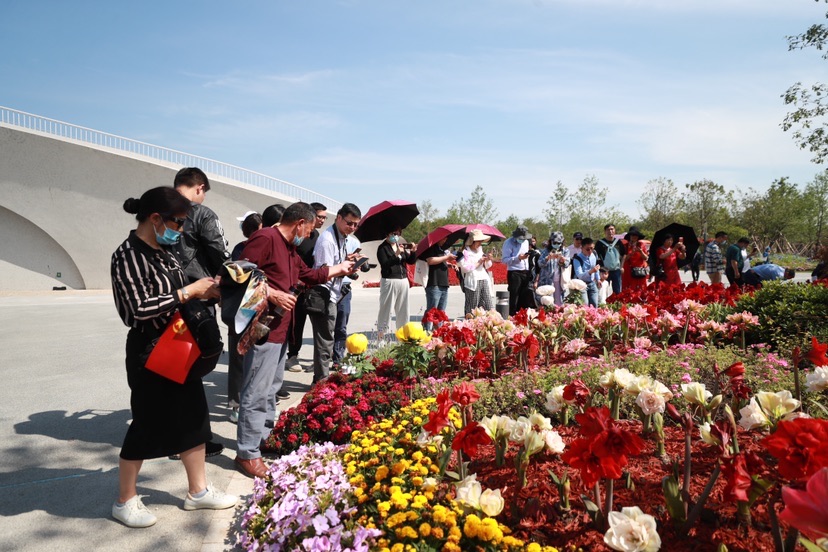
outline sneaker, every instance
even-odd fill
[[[298,356],[289,356],[286,361],[285,366],[286,370],[293,372],[303,372],[301,365],[299,363]]]
[[[289,392],[282,389],[280,389],[276,394],[277,397],[281,399],[286,399],[290,397],[290,393]]]
[[[229,421],[234,424],[238,424],[239,416],[239,409],[237,408],[233,408],[229,416]]]
[[[189,492],[184,503],[184,510],[190,511],[200,509],[205,509],[220,510],[230,508],[236,505],[238,501],[238,497],[233,495],[226,494],[214,488],[211,484],[207,484],[206,492],[201,498],[194,498]]]
[[[223,452],[224,448],[222,444],[210,441],[206,443],[205,452],[205,457],[211,457],[219,455]]]
[[[152,526],[157,522],[157,518],[143,503],[139,494],[120,505],[116,502],[112,507],[112,517],[130,528],[143,528]]]

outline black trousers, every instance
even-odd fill
[[[509,294],[509,313],[511,317],[523,308],[535,308],[534,295],[530,288],[532,281],[532,273],[527,270],[522,271],[518,270],[512,270],[507,272],[507,283]]]

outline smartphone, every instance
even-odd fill
[[[362,257],[353,264],[352,270],[356,270],[358,269],[368,262],[368,257]]]
[[[353,253],[359,253],[363,250],[360,248],[356,248],[358,249],[355,249]]]

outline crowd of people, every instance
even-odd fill
[[[113,517],[129,527],[148,527],[158,521],[137,495],[137,478],[144,460],[164,456],[182,460],[189,488],[184,503],[185,510],[231,508],[239,500],[214,488],[206,479],[205,458],[222,453],[223,445],[213,442],[206,396],[200,377],[179,384],[145,368],[148,356],[183,304],[202,300],[214,317],[220,295],[218,275],[228,260],[254,263],[267,279],[264,299],[270,307],[265,337],[242,349],[234,328],[228,328],[229,356],[227,393],[231,421],[237,424],[236,467],[248,476],[263,477],[266,472],[260,446],[275,422],[278,402],[290,396],[282,387],[286,371],[313,371],[313,383],[321,382],[344,357],[352,287],[362,255],[360,241],[354,236],[363,215],[355,204],[345,203],[326,227],[329,217],[325,204],[297,202],[288,206],[272,205],[260,213],[249,211],[237,219],[245,239],[230,251],[217,215],[203,204],[211,183],[199,168],[185,168],[178,172],[171,187],[157,187],[124,202],[124,210],[136,216],[137,226],[112,255],[111,270],[114,300],[122,321],[130,328],[126,345],[126,369],[132,417],[119,456],[119,495],[111,510]],[[507,269],[508,315],[541,304],[561,305],[571,296],[596,307],[621,290],[645,286],[653,280],[667,284],[680,283],[679,266],[688,262],[684,238],[665,234],[655,245],[634,225],[621,237],[609,223],[597,241],[576,231],[569,246],[562,231],[553,231],[541,247],[525,226],[519,225],[503,243],[500,259]],[[402,239],[402,226],[390,224],[376,254],[381,276],[377,328],[380,339],[388,332],[393,308],[397,330],[410,321],[408,268],[419,260],[427,265],[426,308],[447,309],[450,270],[457,270],[464,294],[466,315],[477,308],[494,309],[491,269],[495,257],[487,246],[493,237],[476,228],[466,234],[462,251],[452,251],[444,237],[420,253]],[[721,282],[723,273],[731,284],[758,286],[765,281],[793,277],[793,271],[768,263],[751,267],[747,238],[727,247],[727,235],[721,232],[693,258],[702,260],[711,283]],[[313,364],[304,369],[298,361],[307,318],[313,327]],[[542,302],[539,290],[550,290],[551,303]],[[323,298],[311,308],[310,297]]]

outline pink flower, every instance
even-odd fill
[[[804,491],[786,487],[782,488],[782,493],[785,509],[778,515],[779,519],[786,522],[800,530],[814,540],[822,538],[828,538],[828,466],[813,474],[807,483]]]

